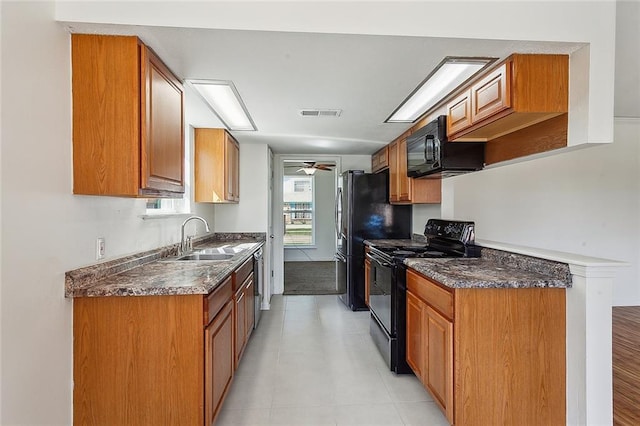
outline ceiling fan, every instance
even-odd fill
[[[297,172],[303,172],[308,175],[313,175],[316,170],[332,171],[335,166],[334,164],[324,164],[313,162],[302,162],[305,166],[297,170]]]

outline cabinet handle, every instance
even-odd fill
[[[240,302],[243,298],[245,293],[243,293],[245,292],[241,293],[240,297],[237,299],[236,303]]]

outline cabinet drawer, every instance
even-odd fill
[[[409,270],[407,273],[407,289],[419,297],[449,319],[453,319],[453,293],[445,289],[424,277],[421,276],[414,272]]]
[[[205,304],[204,308],[205,314],[205,325],[209,324],[226,303],[232,298],[232,279],[230,275],[219,287],[210,294],[205,297]]]
[[[236,269],[234,273],[234,277],[233,290],[237,290],[245,281],[249,275],[253,270],[253,257],[248,258],[241,266]]]

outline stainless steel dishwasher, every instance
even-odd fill
[[[254,282],[255,302],[254,307],[255,311],[255,315],[254,328],[257,328],[261,313],[261,308],[264,290],[263,291],[264,281],[264,266],[263,249],[261,248],[254,253],[254,276],[255,284]]]

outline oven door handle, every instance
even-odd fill
[[[389,268],[393,266],[389,263],[375,256],[373,256],[369,253],[366,253],[365,257],[372,261],[377,263],[383,267]]]

